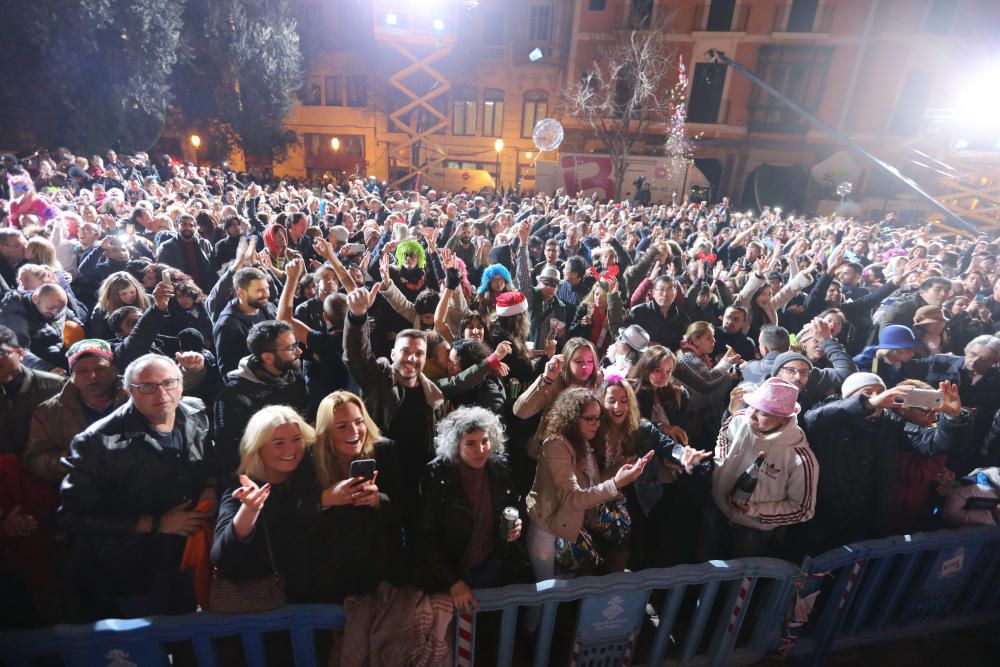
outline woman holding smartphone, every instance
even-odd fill
[[[401,521],[402,508],[408,505],[401,492],[401,472],[396,443],[383,437],[359,397],[347,391],[336,391],[323,399],[318,407],[314,464],[320,494],[317,536],[325,564],[316,577],[325,599],[339,602],[349,595],[373,593],[379,583],[387,580],[398,585],[405,577],[406,571],[402,564]]]

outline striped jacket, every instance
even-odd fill
[[[717,506],[733,523],[761,530],[771,530],[778,527],[808,521],[814,514],[819,470],[819,466],[802,430],[794,421],[775,432],[765,435],[753,432],[750,427],[748,409],[734,413],[723,425],[718,436],[715,452],[716,468],[712,477],[712,496]],[[750,466],[761,451],[765,453],[765,462],[749,504],[749,511],[744,514],[733,508],[727,500],[739,476]]]

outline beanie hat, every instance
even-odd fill
[[[776,357],[772,369],[772,375],[776,375],[779,370],[785,365],[790,362],[796,360],[805,362],[811,370],[813,367],[813,363],[804,355],[793,351],[789,351],[780,354]]]
[[[915,345],[915,337],[913,331],[908,327],[901,325],[890,325],[885,327],[880,331],[877,349],[912,349]]]
[[[107,341],[99,339],[84,339],[73,344],[67,352],[68,365],[71,372],[77,361],[88,356],[98,356],[113,362],[113,352],[111,346]]]
[[[528,304],[524,295],[520,292],[513,291],[503,293],[498,296],[496,301],[497,309],[497,314],[502,317],[514,315],[528,311]]]
[[[190,351],[201,352],[204,348],[204,336],[197,328],[186,328],[178,333],[178,340],[180,351]]]
[[[848,376],[842,384],[841,391],[842,398],[847,398],[862,388],[871,385],[879,385],[883,391],[887,388],[881,377],[874,373],[862,372],[857,372]]]

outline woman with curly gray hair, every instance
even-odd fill
[[[435,441],[437,457],[428,464],[420,484],[421,506],[417,528],[417,541],[420,553],[419,578],[422,586],[427,592],[449,591],[456,609],[467,610],[479,607],[471,590],[513,584],[511,573],[519,562],[527,562],[518,542],[523,524],[519,518],[508,524],[503,517],[505,508],[522,509],[521,499],[516,496],[504,453],[505,435],[497,415],[480,407],[463,407],[454,411],[438,423]]]

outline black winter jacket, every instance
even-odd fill
[[[112,595],[133,595],[147,592],[158,569],[178,570],[186,539],[176,535],[135,533],[140,515],[161,515],[187,500],[196,501],[206,486],[215,486],[216,467],[205,406],[199,399],[183,398],[176,411],[175,429],[183,433],[184,451],[164,449],[147,430],[147,422],[130,401],[90,426],[72,441],[69,455],[61,461],[68,471],[61,488],[60,522],[72,540],[71,564],[74,577]]]
[[[460,476],[459,464],[439,456],[427,464],[420,486],[421,503],[417,529],[417,543],[420,556],[419,579],[426,591],[437,592],[446,591],[463,577],[468,568],[466,563],[475,529],[475,515],[469,504]],[[518,573],[526,560],[526,553],[519,542],[509,543],[499,537],[503,510],[508,506],[517,508],[523,518],[525,511],[523,501],[516,493],[509,466],[504,458],[491,456],[486,466],[491,504],[491,519],[497,532],[496,549],[504,560],[505,584],[516,583]]]
[[[308,413],[309,404],[304,376],[300,372],[291,371],[281,378],[267,378],[263,380],[253,371],[252,356],[247,356],[241,360],[238,368],[227,375],[226,384],[215,400],[213,412],[213,437],[221,470],[228,476],[234,474],[240,460],[239,444],[250,418],[263,407],[278,404],[290,406],[305,418]]]

